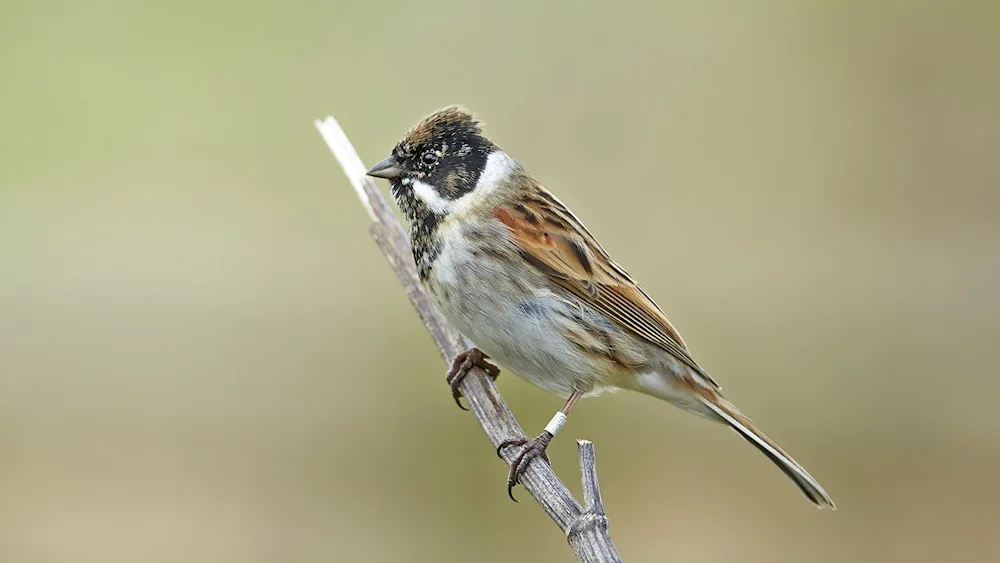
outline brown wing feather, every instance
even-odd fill
[[[712,387],[719,389],[718,384],[692,359],[682,338],[657,305],[625,271],[613,261],[607,253],[575,216],[549,192],[536,183],[525,192],[525,203],[498,207],[493,214],[510,229],[514,241],[525,260],[544,273],[553,281],[638,336],[660,347],[695,371]]]

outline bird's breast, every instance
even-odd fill
[[[586,392],[615,385],[610,383],[612,361],[600,354],[588,353],[581,346],[581,335],[613,328],[599,316],[582,314],[579,305],[565,296],[545,276],[522,259],[512,245],[504,244],[502,236],[481,236],[442,225],[439,229],[439,246],[424,283],[441,311],[458,330],[478,347],[519,376],[544,389],[563,395],[579,390]],[[606,339],[597,337],[598,347]]]

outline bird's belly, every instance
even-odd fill
[[[577,391],[591,394],[614,386],[613,362],[596,355],[585,353],[565,335],[570,329],[584,330],[578,326],[580,313],[572,303],[554,293],[546,277],[529,268],[512,267],[509,263],[489,260],[472,256],[471,252],[445,248],[439,257],[426,283],[442,312],[464,336],[504,367],[529,382],[547,391],[565,396]]]

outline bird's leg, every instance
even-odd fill
[[[569,397],[563,407],[556,413],[540,435],[532,439],[522,438],[503,441],[497,448],[497,454],[502,457],[501,452],[504,448],[511,446],[521,446],[522,450],[514,459],[510,465],[507,481],[507,488],[509,497],[516,502],[512,492],[513,487],[518,484],[521,476],[534,458],[542,457],[547,464],[548,460],[545,451],[551,440],[566,422],[568,413],[583,394],[582,392],[573,392]]]
[[[459,387],[461,382],[473,367],[480,367],[491,379],[495,381],[500,372],[499,368],[488,361],[489,356],[477,348],[473,347],[457,355],[453,361],[451,367],[446,375],[446,382],[450,385],[453,397],[457,405],[464,410],[469,410],[462,405],[460,400],[461,394]]]

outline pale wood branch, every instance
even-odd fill
[[[315,125],[342,167],[373,223],[369,231],[402,284],[445,361],[449,362],[470,346],[435,308],[419,281],[405,231],[372,180],[365,175],[366,168],[337,121],[331,115]],[[621,561],[610,536],[598,485],[593,444],[588,441],[579,441],[579,450],[584,496],[586,508],[582,507],[547,464],[535,461],[530,464],[521,479],[522,485],[566,535],[569,543],[579,562],[591,563],[613,563]],[[470,409],[495,447],[505,440],[525,436],[491,380],[476,366],[462,382],[460,388]],[[509,464],[516,453],[515,447],[504,450],[504,458]]]

